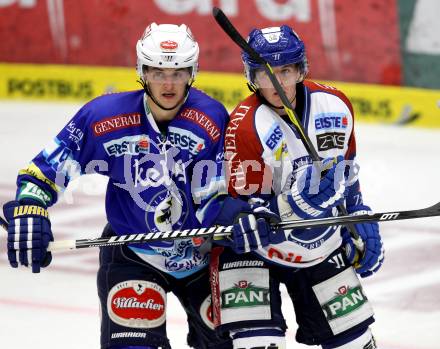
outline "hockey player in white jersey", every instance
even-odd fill
[[[96,98],[83,106],[47,147],[34,158],[28,167],[19,172],[16,199],[4,205],[4,213],[8,221],[8,258],[12,267],[25,266],[37,273],[51,262],[52,256],[47,250],[49,242],[54,239],[47,209],[56,202],[59,194],[75,175],[74,170],[81,174],[92,168],[109,178],[106,196],[106,211],[108,223],[102,235],[111,236],[142,232],[153,232],[211,226],[221,205],[217,182],[222,182],[223,137],[228,115],[224,107],[217,101],[191,86],[197,73],[199,48],[187,25],[153,24],[145,30],[136,47],[138,63],[137,70],[143,88],[135,91],[110,94]],[[210,292],[208,266],[209,250],[200,248],[200,240],[182,239],[121,246],[101,248],[98,281],[101,315],[101,349],[170,349],[166,330],[167,292],[174,292],[186,311],[189,326],[188,345],[200,349],[228,349],[232,347],[231,340],[217,338],[210,316]],[[211,164],[212,176],[207,176],[198,165],[204,163]]]
[[[263,203],[284,220],[316,218],[334,215],[338,204],[345,203],[349,214],[361,214],[371,210],[363,201],[357,174],[358,167],[352,165],[356,155],[353,108],[346,96],[335,88],[305,80],[308,68],[304,44],[291,28],[284,26],[252,30],[248,39],[250,46],[273,67],[273,71],[323,162],[325,171],[317,171],[294,126],[284,110],[281,99],[263,68],[246,53],[241,53],[248,85],[254,93],[238,105],[232,113],[225,135],[225,155],[229,172],[229,193],[235,197]],[[382,244],[377,223],[356,224],[356,228],[364,243],[364,251],[358,257],[350,235],[345,227],[333,227],[291,230],[277,235],[278,241],[269,245],[250,229],[253,222],[249,224],[234,232],[234,240],[219,242],[228,247],[215,247],[211,264],[211,271],[214,317],[219,333],[232,336],[235,349],[268,348],[285,348],[285,321],[281,312],[280,282],[285,284],[294,306],[298,326],[296,341],[309,345],[319,345],[324,349],[373,349],[377,346],[368,326],[374,321],[372,308],[361,286],[358,276],[366,277],[380,269],[384,257]]]

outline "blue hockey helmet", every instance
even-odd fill
[[[254,50],[267,62],[273,67],[297,63],[303,80],[307,74],[308,68],[305,47],[303,42],[293,29],[286,25],[279,27],[271,27],[260,29],[253,29],[249,35],[247,41]],[[242,58],[245,70],[246,77],[250,85],[255,88],[254,79],[256,69],[261,68],[260,64],[252,59],[246,52],[242,52]]]

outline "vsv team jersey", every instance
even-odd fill
[[[253,94],[237,106],[232,113],[226,132],[225,141],[225,158],[228,164],[228,175],[229,191],[233,196],[258,197],[268,201],[276,196],[289,191],[298,170],[312,161],[297,132],[287,117],[281,117],[263,102],[258,95]],[[297,101],[302,110],[296,110],[304,128],[321,158],[334,157],[342,155],[349,160],[354,160],[356,148],[353,127],[353,112],[351,104],[343,94],[334,88],[307,81],[297,86]],[[301,268],[318,264],[334,251],[341,244],[340,227],[291,230],[286,241],[257,250],[256,253],[268,261],[291,267]],[[291,210],[289,215],[280,217],[284,220],[300,219]],[[357,194],[351,191],[352,196]]]
[[[86,173],[99,173],[109,177],[106,195],[106,210],[107,218],[113,229],[119,235],[133,233],[162,231],[210,226],[220,207],[218,193],[225,189],[222,170],[224,131],[228,118],[227,111],[220,103],[198,90],[191,88],[188,97],[173,120],[163,126],[157,124],[148,108],[143,90],[101,96],[86,104],[44,150],[37,155],[26,169],[20,171],[17,182],[21,195],[26,194],[26,190],[37,185],[50,195],[47,199],[49,206],[56,201],[58,193],[65,189],[71,179]],[[199,250],[197,242],[189,239],[175,241],[138,244],[131,247],[139,256],[157,268],[178,278],[186,276],[207,265],[208,255]]]

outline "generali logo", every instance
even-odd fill
[[[174,51],[177,49],[178,45],[178,43],[174,41],[170,40],[165,40],[167,41],[162,41],[160,44],[160,48],[165,51]]]
[[[110,117],[99,121],[92,124],[92,128],[95,136],[100,136],[107,133],[115,131],[120,129],[139,126],[141,125],[141,113],[134,113],[132,114],[122,114]]]
[[[155,283],[141,280],[131,280],[117,284],[110,290],[107,301],[107,309],[110,319],[114,322],[125,327],[142,328],[151,328],[160,326],[165,322],[166,300],[166,294],[163,288]]]

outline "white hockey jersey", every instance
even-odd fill
[[[280,116],[267,106],[257,94],[253,94],[238,105],[232,113],[225,137],[225,157],[227,161],[229,193],[244,198],[257,197],[269,200],[289,189],[294,180],[297,171],[312,161],[297,132],[287,117]],[[297,85],[297,112],[304,128],[321,158],[334,157],[341,155],[350,160],[354,160],[356,149],[353,125],[353,109],[345,95],[334,88],[308,81]],[[257,250],[256,253],[268,261],[296,268],[308,267],[319,263],[341,245],[340,227],[327,227],[325,228],[301,229],[291,230],[286,241]],[[281,219],[285,220],[300,219],[292,215]],[[357,195],[352,191],[350,195]]]

